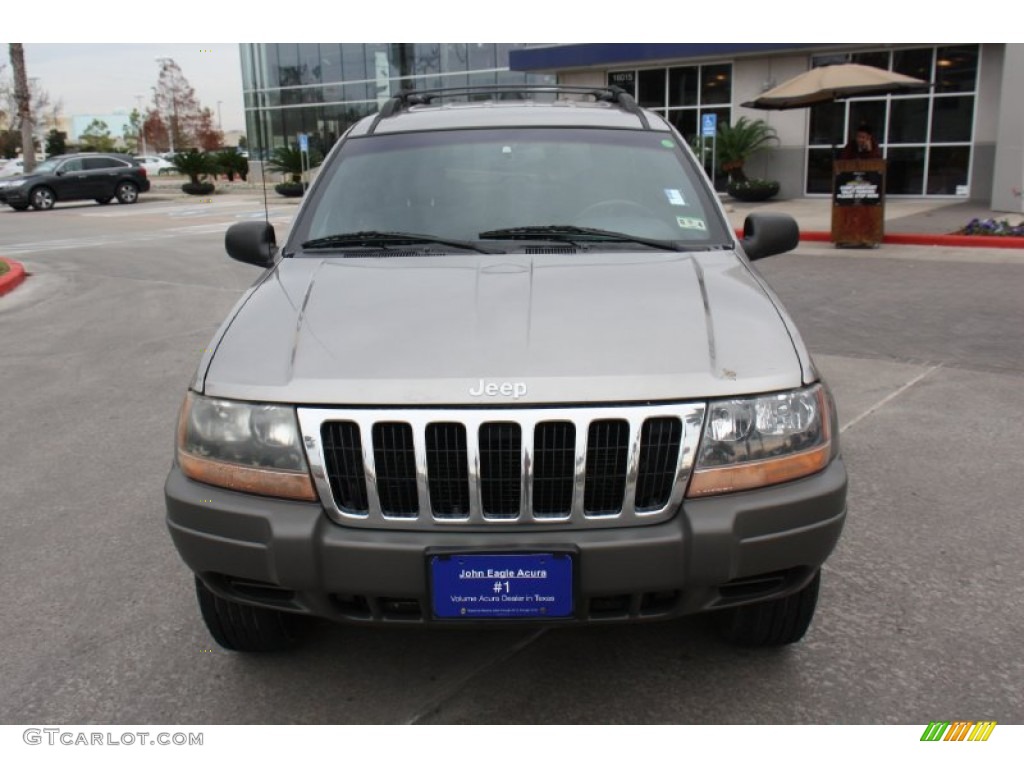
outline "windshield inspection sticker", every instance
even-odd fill
[[[671,142],[673,141],[667,139],[663,139],[661,142],[661,146],[668,148],[674,148],[675,146],[674,142]]]
[[[664,189],[664,192],[668,200],[671,205],[682,206],[686,205],[685,201],[681,193],[678,189]]]
[[[677,217],[677,222],[680,228],[686,229],[706,231],[706,225],[704,220],[695,218],[685,217]]]

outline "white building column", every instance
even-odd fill
[[[1001,82],[991,205],[993,211],[1024,213],[1024,132],[1024,99],[1020,98],[1024,91],[1024,43],[1006,43]]]

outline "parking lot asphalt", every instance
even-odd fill
[[[814,243],[757,264],[784,302],[836,394],[850,484],[848,524],[836,552],[825,566],[819,610],[804,643],[780,651],[758,652],[722,646],[705,617],[661,624],[546,631],[399,631],[319,625],[303,648],[287,655],[241,656],[216,649],[199,619],[188,571],[179,560],[164,526],[162,484],[171,460],[175,416],[203,346],[258,270],[227,259],[222,232],[231,222],[264,216],[262,201],[251,195],[224,195],[205,203],[153,197],[133,206],[66,205],[42,214],[0,210],[0,253],[25,263],[30,279],[0,301],[0,503],[5,519],[0,545],[0,578],[6,586],[0,626],[5,648],[4,676],[0,677],[0,723],[925,723],[939,718],[1024,723],[1024,663],[1018,651],[1024,618],[1024,525],[1017,425],[1024,423],[1024,301],[1024,252],[895,246],[844,252]],[[295,206],[271,199],[270,217],[281,241]]]

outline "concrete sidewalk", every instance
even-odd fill
[[[984,219],[1006,219],[1015,224],[1024,219],[1024,215],[992,211],[978,203],[943,200],[916,200],[888,199],[885,204],[885,234],[952,235],[975,218]],[[732,224],[737,228],[741,228],[745,217],[751,212],[782,213],[791,215],[796,219],[802,232],[831,232],[831,219],[832,209],[831,198],[806,198],[749,203],[736,201],[726,197],[723,203]]]

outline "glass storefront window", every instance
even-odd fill
[[[364,47],[362,44],[343,44],[339,46],[342,64],[342,76],[336,80],[358,81],[372,78],[373,68],[367,69]]]
[[[948,147],[934,147],[930,150],[927,194],[934,195],[947,195],[966,196],[967,191],[970,156],[970,148],[966,146],[950,146]]]
[[[877,142],[881,144],[887,142],[884,134],[886,123],[886,109],[887,105],[885,100],[874,99],[872,100],[850,100],[849,105],[849,111],[847,140],[855,134],[859,127],[865,125],[869,127]]]
[[[890,148],[887,157],[888,163],[886,193],[892,195],[921,195],[923,192],[925,147],[914,147],[912,148]]]
[[[887,139],[888,144],[908,144],[925,143],[927,139],[929,98],[895,98],[891,101]]]
[[[638,95],[637,99],[640,106],[650,108],[663,108],[665,104],[666,69],[655,69],[653,70],[641,70],[638,74]]]
[[[811,149],[808,154],[807,189],[807,194],[830,194],[832,190],[834,153],[831,149]]]
[[[677,67],[669,70],[669,96],[668,107],[683,106],[694,106],[698,105],[699,85],[699,67]]]
[[[970,96],[960,96],[958,97],[938,97],[934,99],[933,104],[931,142],[970,142],[972,130],[974,98]]]
[[[495,84],[554,83],[555,77],[507,71],[509,51],[524,45],[515,43],[402,44],[394,43],[339,43],[289,44],[244,44],[240,50],[243,67],[243,94],[250,145],[258,155],[260,144],[266,155],[272,148],[295,143],[298,132],[309,133],[312,146],[325,153],[351,124],[378,109],[380,102],[403,88],[432,88]]]
[[[467,45],[468,51],[468,69],[473,71],[495,69],[498,65],[497,63],[496,46],[490,43],[470,43]]]
[[[887,194],[965,196],[971,162],[975,101],[977,86],[979,45],[957,45],[813,56],[812,66],[852,61],[888,69],[934,83],[933,91],[868,99],[857,99],[811,108],[806,187],[806,194],[828,194],[831,186],[830,151],[834,140],[836,147],[844,146],[860,124],[866,123],[872,128],[888,162]]]
[[[811,145],[840,145],[844,143],[844,124],[846,113],[846,106],[841,102],[833,102],[812,107],[810,111],[810,134],[809,141]]]
[[[635,98],[636,96],[636,73],[633,69],[628,71],[614,72],[608,72],[608,84],[614,86],[620,87]]]
[[[702,66],[702,74],[701,103],[706,104],[731,104],[731,65],[724,65]]]
[[[932,79],[933,49],[911,49],[894,51],[893,56],[893,71],[928,82]]]
[[[936,50],[935,89],[937,93],[966,92],[974,92],[977,77],[978,49],[976,45],[969,46],[951,46],[941,47]]]

